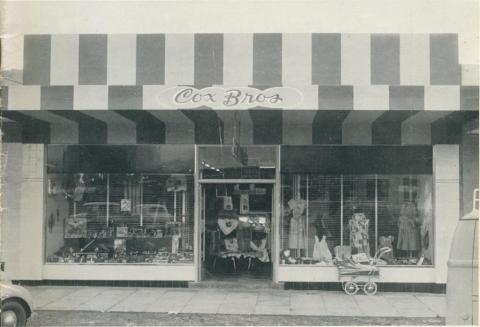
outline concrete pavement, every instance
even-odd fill
[[[203,288],[147,288],[70,286],[66,287],[54,286],[33,286],[27,287],[34,297],[35,310],[93,311],[104,312],[133,312],[231,314],[264,315],[344,316],[373,317],[444,317],[446,310],[445,294],[380,292],[373,296],[368,296],[361,294],[350,296],[342,292],[330,291],[306,291],[265,289],[255,290]]]

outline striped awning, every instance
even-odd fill
[[[22,60],[23,69],[13,72],[2,72],[7,81],[2,89],[2,108],[10,110],[102,110],[143,109],[147,110],[204,108],[221,109],[244,109],[261,108],[323,110],[478,110],[479,87],[478,76],[478,65],[461,65],[458,59],[458,36],[454,34],[279,34],[135,34],[25,35],[17,54]]]

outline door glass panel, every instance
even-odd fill
[[[200,146],[198,154],[199,162],[198,162],[200,174],[200,178],[205,179],[275,179],[276,156],[277,146],[246,146],[242,147],[222,146]]]

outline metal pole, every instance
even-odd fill
[[[378,241],[378,176],[379,175],[375,174],[375,253],[377,253]]]
[[[177,191],[174,190],[174,201],[173,199],[174,205],[174,222],[178,221],[177,220],[177,200],[176,202],[177,196]]]
[[[143,174],[141,174],[140,179],[140,203],[141,201],[140,210],[140,226],[143,226],[143,190]]]
[[[106,215],[106,226],[109,227],[109,215],[110,195],[110,174],[107,174],[107,199],[106,204],[107,202]]]
[[[343,246],[344,238],[344,222],[343,224],[344,216],[344,211],[343,188],[343,175],[341,175],[340,178],[340,188],[341,194],[340,205],[340,209],[341,221],[340,219],[341,224],[340,229],[341,233],[340,235],[341,239],[340,241],[340,245]]]
[[[307,248],[306,249],[306,255],[308,258],[309,254],[308,240],[309,230],[309,175],[307,175],[306,178],[306,221],[305,244]]]

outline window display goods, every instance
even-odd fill
[[[107,264],[137,264],[184,263],[193,264],[193,210],[192,177],[187,175],[107,174],[103,173],[93,174],[48,174],[49,184],[56,187],[49,189],[47,200],[47,212],[56,217],[47,232],[46,239],[46,263]]]
[[[284,204],[280,230],[281,243],[280,256],[281,264],[301,264],[332,265],[342,260],[353,260],[357,262],[369,262],[381,248],[389,250],[381,252],[381,257],[376,259],[376,265],[405,265],[428,266],[433,264],[433,254],[432,175],[321,175],[284,173],[282,177],[282,200]]]

